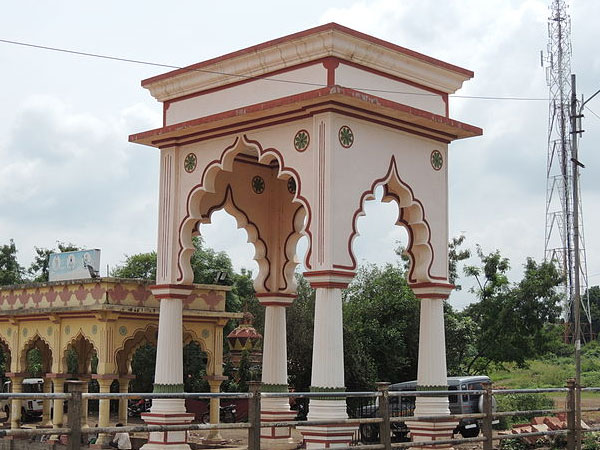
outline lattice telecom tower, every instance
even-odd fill
[[[575,269],[574,220],[572,153],[572,139],[577,137],[572,133],[570,117],[571,95],[571,62],[570,21],[565,0],[552,0],[550,8],[551,14],[548,21],[548,32],[549,36],[546,59],[546,76],[549,89],[549,114],[548,137],[546,206],[545,260],[555,261],[565,276],[564,289],[565,301],[563,310],[565,322],[571,325],[566,330],[566,338],[570,341],[572,336],[574,289],[575,277],[579,277],[581,289],[581,306],[587,317],[587,322],[591,323],[589,303],[587,293],[588,283],[584,241],[581,201],[579,199],[579,233],[580,269],[577,274]]]

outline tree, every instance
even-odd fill
[[[296,276],[298,296],[287,310],[286,330],[288,346],[288,377],[290,386],[299,392],[305,392],[309,390],[311,383],[312,351],[313,347],[314,312],[315,292],[310,286],[306,279],[302,275],[298,274]]]
[[[19,264],[16,257],[17,251],[14,241],[11,239],[8,244],[2,245],[0,248],[0,285],[6,285],[19,284],[23,282],[24,269]]]
[[[32,278],[32,281],[37,282],[47,282],[49,279],[49,258],[50,254],[59,252],[61,253],[81,250],[82,248],[74,244],[57,241],[58,250],[39,247],[34,247],[36,254],[33,261],[27,271]]]
[[[461,290],[462,286],[455,282],[459,279],[458,273],[458,263],[471,257],[471,251],[468,249],[460,249],[466,238],[463,234],[457,237],[453,237],[449,243],[448,248],[449,276],[449,282],[455,285],[455,290]]]
[[[484,372],[491,363],[498,364],[513,362],[523,367],[528,359],[544,354],[552,341],[550,334],[556,329],[549,325],[557,321],[560,313],[560,296],[555,289],[563,280],[554,263],[546,262],[539,264],[529,257],[526,261],[523,279],[518,283],[510,283],[506,274],[510,266],[508,259],[502,257],[498,250],[486,255],[478,246],[477,253],[482,262],[482,267],[470,266],[465,268],[465,272],[476,279],[478,287],[472,291],[477,294],[479,301],[468,306],[464,312],[477,324],[476,341],[476,352],[466,367],[467,373]]]
[[[343,295],[344,301],[344,319],[346,342],[345,363],[347,373],[352,374],[359,368],[362,379],[348,379],[347,384],[357,388],[368,388],[373,381],[387,381],[396,382],[416,378],[419,326],[419,302],[408,285],[403,268],[397,265],[386,264],[383,268],[373,265],[369,265],[359,269],[355,278]]]
[[[119,278],[141,279],[156,281],[157,255],[155,251],[147,253],[142,253],[129,256],[127,254],[125,261],[122,266],[115,267],[111,272],[111,276]]]

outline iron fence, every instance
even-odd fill
[[[336,420],[304,420],[261,422],[260,413],[261,399],[291,397],[297,399],[323,398],[323,392],[260,392],[260,383],[251,383],[249,393],[83,393],[82,382],[72,382],[67,393],[1,393],[0,399],[28,400],[33,399],[62,399],[68,401],[68,427],[32,429],[0,429],[0,436],[31,437],[47,435],[69,435],[68,449],[81,449],[82,436],[92,434],[180,431],[199,431],[237,429],[248,430],[248,450],[260,450],[260,428],[279,427],[342,425],[359,427],[367,425],[380,427],[378,443],[360,444],[360,435],[348,447],[335,447],[341,449],[349,448],[369,450],[418,447],[431,447],[467,443],[482,443],[484,450],[493,450],[494,442],[508,439],[550,436],[566,436],[567,450],[574,450],[585,432],[599,432],[600,427],[591,427],[584,429],[575,420],[575,380],[569,380],[566,388],[532,389],[492,389],[491,384],[484,384],[482,390],[422,391],[390,391],[388,383],[379,383],[378,392],[327,392],[327,398],[353,399],[353,407],[349,409],[349,418]],[[247,399],[249,403],[248,421],[243,423],[228,423],[206,424],[192,423],[184,425],[138,425],[119,427],[104,427],[82,428],[82,411],[83,399],[124,399],[215,399]],[[406,436],[398,442],[392,438],[397,430],[402,429],[408,417],[413,421],[427,421],[475,419],[481,423],[481,436],[466,438],[425,441],[409,441]],[[406,407],[410,402],[403,403],[402,399],[427,396],[438,397],[464,394],[483,396],[482,412],[470,414],[431,415],[414,416],[414,407]],[[564,429],[524,433],[516,435],[493,433],[493,420],[505,416],[523,416],[565,413],[568,427]],[[528,393],[566,393],[566,408],[535,410],[497,412],[493,410],[493,396],[509,394],[523,394]],[[360,412],[378,403],[377,417],[364,417]],[[598,412],[600,408],[582,407],[581,412]],[[581,388],[582,391],[600,392],[600,387]]]

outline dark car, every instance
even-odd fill
[[[482,412],[482,398],[481,394],[448,395],[450,414],[472,414]],[[482,390],[482,383],[491,382],[488,376],[465,376],[461,377],[448,377],[448,391],[458,390],[463,391],[474,390]],[[415,396],[389,396],[390,417],[409,417],[414,414]],[[477,419],[461,419],[453,434],[459,433],[464,437],[475,437],[479,435],[481,422]],[[360,424],[360,434],[362,442],[373,442],[379,439],[379,424]],[[392,422],[391,431],[396,439],[404,440],[408,439],[409,429],[404,422]],[[378,417],[378,401],[373,404],[361,407],[358,413],[359,418]],[[391,392],[398,391],[416,391],[417,381],[409,381],[401,383],[393,384],[389,388]],[[495,404],[493,399],[493,408]]]

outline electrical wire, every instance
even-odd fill
[[[0,39],[0,43],[4,43],[14,45],[44,50],[81,56],[115,61],[178,70],[184,70],[212,74],[244,79],[252,79],[275,82],[320,87],[326,87],[327,85],[302,81],[267,77],[228,73],[219,71],[213,71],[205,69],[185,67],[154,62],[113,56],[73,50],[4,39]],[[451,98],[464,99],[491,100],[526,101],[547,101],[547,98],[524,97],[508,96],[482,96],[460,95],[451,94]],[[351,87],[349,88],[360,91],[399,94],[421,96],[438,96],[437,94],[429,93],[400,91],[369,88]]]
[[[591,113],[596,117],[599,119],[600,119],[600,115],[599,115],[592,110],[586,105],[587,106],[584,106],[585,109]]]

